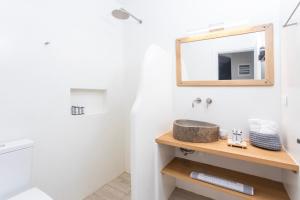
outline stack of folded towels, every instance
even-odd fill
[[[282,146],[279,135],[279,130],[278,126],[275,122],[267,120],[255,119],[249,119],[250,132],[249,137],[250,135],[250,141],[252,145],[262,148],[275,151],[280,151],[282,147]]]

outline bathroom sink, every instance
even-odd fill
[[[178,140],[188,142],[201,143],[205,143],[214,142],[218,140],[219,136],[219,126],[215,124],[210,123],[201,121],[188,120],[184,119],[179,119],[181,120],[175,120],[173,124],[173,137]]]

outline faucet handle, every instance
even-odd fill
[[[207,109],[209,105],[212,104],[213,100],[210,98],[206,98],[206,101]]]
[[[195,103],[199,104],[203,101],[202,100],[201,98],[197,98],[193,100],[192,104],[192,108],[196,107],[195,106]]]

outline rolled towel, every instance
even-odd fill
[[[225,188],[235,191],[243,193],[249,195],[254,195],[254,188],[251,186],[247,185],[237,182],[219,177],[209,174],[198,172],[193,171],[190,173],[190,177],[193,179],[199,180],[205,182]]]

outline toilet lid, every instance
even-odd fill
[[[26,191],[20,194],[9,199],[7,200],[54,200],[51,198],[43,192],[37,188],[33,188],[31,189]]]

